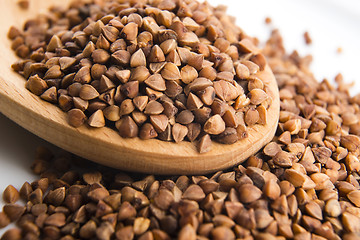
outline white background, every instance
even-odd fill
[[[224,4],[228,6],[228,11],[230,15],[236,16],[238,25],[250,35],[258,37],[263,42],[269,37],[271,27],[279,28],[284,38],[284,42],[288,52],[297,49],[302,55],[311,53],[314,58],[312,69],[318,81],[326,78],[332,81],[336,74],[341,72],[347,82],[360,80],[359,74],[360,64],[359,58],[360,54],[360,1],[356,0],[255,0],[248,1],[237,0],[208,0],[212,5]],[[12,184],[19,189],[25,180],[30,182],[36,178],[29,168],[33,159],[35,148],[39,145],[47,144],[42,140],[18,126],[0,114],[0,192],[2,192],[8,184]],[[309,32],[314,43],[310,46],[305,46],[303,35],[305,31]],[[353,95],[360,92],[360,83],[356,83],[352,91]],[[273,23],[269,26],[264,23],[265,17],[271,17]],[[344,50],[341,54],[337,53],[338,46]],[[4,230],[0,230],[1,236]]]

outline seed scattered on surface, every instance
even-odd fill
[[[149,101],[144,110],[144,113],[148,115],[156,115],[161,114],[164,110],[164,106],[163,108],[162,104],[157,101],[153,100],[152,100],[150,101]]]
[[[180,142],[184,140],[185,136],[187,136],[188,132],[188,128],[186,126],[176,123],[175,123],[172,128],[172,132],[173,138],[176,143]]]
[[[141,139],[151,139],[157,137],[158,135],[152,124],[148,123],[146,123],[141,127],[140,131],[139,136]]]
[[[181,69],[181,81],[187,84],[191,83],[192,81],[198,77],[198,73],[196,69],[194,67],[187,65]]]
[[[96,89],[91,85],[87,84],[84,84],[80,90],[79,95],[81,99],[86,100],[90,100],[94,99],[100,95]]]
[[[295,156],[290,153],[289,153],[285,151],[278,151],[273,158],[273,162],[277,165],[281,166],[282,167],[291,167],[296,160],[297,160]]]
[[[91,81],[91,77],[90,68],[87,66],[83,66],[83,67],[79,69],[79,71],[75,74],[74,79],[75,82],[80,82],[78,83],[84,84],[89,83]]]
[[[10,220],[10,221],[14,221],[19,219],[25,211],[26,210],[25,207],[18,204],[7,204],[3,206],[3,211]]]
[[[216,135],[222,133],[225,129],[225,123],[219,114],[216,114],[207,120],[204,126],[204,131],[210,134],[212,134]]]
[[[245,121],[246,125],[251,126],[257,123],[258,122],[260,118],[259,113],[256,109],[250,108],[245,114]]]
[[[127,40],[132,41],[136,39],[138,32],[138,25],[136,23],[132,22],[126,24],[122,30],[120,34],[121,36]]]
[[[200,139],[198,148],[200,153],[205,153],[210,151],[211,147],[211,139],[209,134],[204,135],[201,139]]]
[[[168,117],[167,119],[166,115],[161,114],[159,115],[154,115],[150,116],[150,120],[151,124],[152,124],[157,132],[164,132],[166,129],[168,125]]]
[[[356,190],[355,190],[353,191],[352,191],[347,194],[347,198],[356,206],[359,207],[360,205],[359,197],[360,195],[360,191]]]
[[[43,100],[53,103],[56,103],[57,101],[57,90],[55,86],[51,87],[44,91],[40,96]]]
[[[41,95],[48,87],[47,83],[37,75],[30,77],[26,83],[26,88],[30,91],[36,95]]]
[[[68,113],[68,122],[71,126],[76,127],[76,128],[81,126],[82,125],[86,122],[87,118],[83,111],[79,109],[71,109]]]
[[[161,75],[164,79],[169,80],[177,80],[181,78],[180,72],[178,68],[174,63],[169,62],[167,63],[166,63],[161,72]]]
[[[239,187],[239,200],[244,203],[250,203],[255,201],[259,199],[260,198],[262,193],[260,189],[259,189],[255,186],[251,184],[245,184]]]
[[[110,59],[110,55],[106,50],[102,49],[97,49],[93,51],[91,55],[92,58],[95,63],[104,64]]]
[[[131,56],[130,61],[130,66],[134,68],[138,67],[139,66],[146,66],[146,59],[145,55],[141,49],[140,49],[137,51]]]
[[[154,74],[144,81],[146,85],[157,91],[164,91],[166,90],[166,86],[165,81],[160,74]]]
[[[119,50],[113,53],[112,53],[111,57],[114,62],[120,65],[127,66],[129,64],[131,56],[130,52],[129,52],[125,50]]]
[[[52,36],[50,40],[46,50],[49,52],[52,52],[56,50],[56,49],[61,47],[62,45],[61,39],[56,35]]]
[[[306,31],[304,34],[304,39],[306,44],[309,45],[312,43],[312,40],[310,36],[309,32]]]
[[[0,228],[3,228],[9,225],[10,224],[10,220],[8,216],[3,212],[0,212]]]
[[[87,122],[90,125],[88,126],[99,128],[99,127],[103,127],[105,124],[105,120],[104,116],[103,111],[99,109],[90,116]]]
[[[232,144],[238,141],[239,138],[238,133],[236,129],[231,127],[227,127],[223,132],[219,134],[216,138],[217,141],[224,144]]]
[[[248,96],[250,100],[251,104],[258,105],[265,101],[266,100],[268,96],[267,96],[266,92],[265,92],[261,89],[254,89],[249,92],[249,96]]]
[[[184,110],[180,112],[176,118],[176,122],[177,122],[181,124],[186,125],[192,123],[194,119],[194,114],[190,111],[188,110]]]
[[[18,201],[20,197],[20,195],[18,191],[14,186],[10,185],[8,186],[7,186],[3,193],[3,200],[7,203],[14,203]]]
[[[10,229],[9,229],[5,232],[1,238],[1,239],[6,240],[21,240],[22,238],[21,230],[20,229],[12,228]]]
[[[132,138],[137,136],[139,129],[138,131],[138,127],[134,121],[130,116],[125,116],[125,117],[121,119],[117,122],[118,124],[117,128],[119,131],[119,133],[122,137],[127,138]]]

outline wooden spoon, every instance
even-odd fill
[[[26,129],[44,139],[68,151],[97,163],[124,170],[158,174],[203,174],[231,167],[244,161],[250,156],[256,152],[272,139],[277,128],[279,113],[279,99],[277,83],[268,65],[264,71],[260,72],[259,76],[267,87],[269,95],[272,99],[272,103],[268,111],[266,125],[257,125],[248,128],[248,137],[231,145],[214,143],[210,152],[203,154],[199,154],[194,143],[186,142],[174,143],[157,140],[124,139],[119,136],[118,132],[109,128],[93,129],[86,126],[75,128],[69,126],[66,120],[66,114],[56,106],[42,100],[25,89],[25,79],[13,71],[10,66],[18,59],[10,47],[11,43],[6,37],[8,30],[12,25],[21,28],[24,22],[39,13],[45,13],[49,6],[60,3],[56,0],[30,0],[30,7],[27,11],[18,7],[15,1],[0,0],[1,5],[0,14],[0,32],[1,36],[0,43],[0,111],[9,118]],[[61,5],[67,5],[69,0],[62,0]]]

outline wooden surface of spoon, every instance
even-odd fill
[[[12,71],[11,66],[17,59],[11,48],[11,42],[6,37],[9,27],[13,25],[20,28],[25,21],[39,13],[46,13],[48,7],[60,2],[56,0],[49,0],[45,1],[37,0],[30,1],[30,8],[26,10],[19,8],[15,1],[0,0],[0,86],[0,111],[9,118],[26,129],[44,139],[70,152],[95,162],[112,167],[130,171],[159,174],[203,174],[227,168],[242,162],[261,148],[272,139],[277,128],[279,113],[279,99],[277,83],[268,65],[258,76],[262,79],[268,90],[268,94],[273,100],[267,112],[267,125],[258,125],[248,128],[248,137],[230,145],[221,144],[213,142],[212,150],[204,154],[199,154],[194,143],[187,142],[175,143],[156,140],[141,140],[137,138],[127,139],[121,138],[117,131],[109,128],[94,129],[87,126],[76,128],[69,126],[66,120],[66,113],[62,112],[58,107],[42,100],[28,91],[25,87],[25,78]],[[63,0],[60,5],[65,6],[69,1]]]

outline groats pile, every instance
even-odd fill
[[[184,140],[192,141],[201,140],[199,151],[204,152],[210,150],[211,139],[227,144],[231,144],[247,136],[247,126],[258,124],[266,124],[266,112],[271,100],[266,91],[267,87],[257,75],[264,70],[266,63],[264,56],[255,48],[250,38],[234,25],[234,19],[226,14],[226,7],[215,8],[206,3],[201,3],[192,0],[182,1],[165,0],[161,1],[100,1],[96,5],[90,1],[77,1],[71,4],[69,9],[60,7],[52,8],[50,13],[26,22],[23,30],[11,27],[8,37],[13,40],[12,47],[18,56],[24,59],[11,66],[27,79],[26,87],[33,93],[45,100],[58,105],[62,110],[68,113],[68,123],[74,127],[80,127],[85,122],[91,127],[115,126],[123,138],[139,137],[145,139],[157,138],[166,141],[180,142]]]
[[[9,229],[1,239],[6,240],[13,239],[117,239],[164,240],[173,239],[190,240],[223,239],[298,240],[354,240],[360,238],[360,193],[359,174],[360,120],[359,113],[360,95],[350,97],[348,93],[349,85],[343,84],[341,75],[335,77],[339,87],[334,87],[327,80],[317,83],[308,67],[312,57],[301,57],[295,52],[289,55],[285,53],[279,33],[274,31],[263,52],[268,58],[279,84],[281,100],[280,122],[275,138],[259,152],[249,158],[245,163],[230,170],[206,176],[179,176],[169,177],[121,173],[96,165],[92,169],[89,163],[77,164],[85,173],[70,168],[69,164],[80,160],[72,156],[53,157],[47,150],[39,147],[32,170],[42,178],[34,182],[24,184],[20,190],[20,196],[27,202],[25,206],[14,202],[19,198],[17,190],[9,186],[3,196],[8,203],[0,214],[0,226],[5,226],[11,221],[16,221],[19,228]]]

